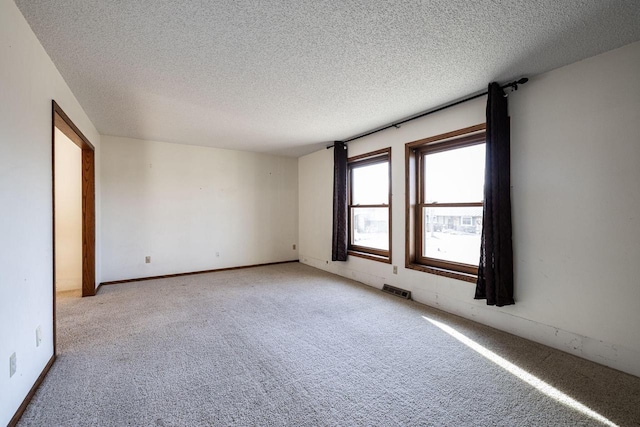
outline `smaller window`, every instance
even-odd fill
[[[390,263],[391,259],[391,199],[390,195],[391,181],[391,170],[390,165],[391,147],[381,150],[350,158],[348,162],[349,197],[349,254]]]

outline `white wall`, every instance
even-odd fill
[[[81,149],[56,127],[55,131],[55,234],[56,238],[55,265],[55,288],[57,292],[82,289],[82,153]]]
[[[197,271],[298,259],[298,251],[292,247],[298,244],[298,180],[297,159],[253,153],[194,146],[103,136],[102,178],[103,188],[103,281],[107,281]],[[145,264],[145,256],[151,256],[151,264]]]
[[[52,302],[53,294],[52,202],[52,114],[51,99],[55,100],[96,147],[98,163],[100,136],[47,55],[12,0],[0,0],[0,142],[0,250],[0,425],[7,424],[53,354]],[[9,379],[9,357],[14,351],[17,356],[17,373]],[[42,326],[43,340],[38,348],[35,344],[35,329]],[[98,205],[96,223],[98,260],[100,243],[99,235],[100,221]],[[96,185],[97,199],[100,191],[98,178]],[[95,266],[99,278],[100,267]]]
[[[512,176],[516,305],[500,308],[486,306],[484,301],[473,301],[475,284],[405,269],[404,230],[404,143],[483,122],[486,98],[475,100],[354,142],[349,144],[349,156],[392,146],[393,206],[393,265],[400,267],[397,275],[392,274],[392,266],[354,257],[345,263],[331,262],[331,226],[332,150],[322,150],[299,159],[300,199],[300,257],[302,262],[378,287],[387,283],[411,290],[416,300],[636,375],[640,375],[640,285],[640,225],[640,86],[636,82],[640,71],[640,42],[535,77],[510,98],[512,133]]]

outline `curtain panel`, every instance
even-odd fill
[[[334,142],[334,180],[333,203],[333,224],[332,247],[332,261],[347,261],[348,236],[348,221],[347,178],[348,172],[347,167],[348,153],[346,144],[342,142]]]
[[[481,250],[475,299],[486,299],[487,305],[501,306],[514,304],[513,293],[514,287],[512,241],[512,230],[510,190],[510,126],[508,112],[508,100],[499,84],[494,82],[489,85],[486,113],[486,154],[483,214],[483,225],[481,237]]]

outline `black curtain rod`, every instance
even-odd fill
[[[343,141],[335,141],[338,142],[342,142],[346,143],[392,128],[398,128],[403,124],[408,122],[443,110],[480,97],[485,95],[489,92],[486,91],[467,97],[449,104],[444,105],[431,110],[426,111],[399,121],[390,124],[347,139]],[[528,82],[528,78],[521,78],[521,79],[511,82],[500,87],[503,89],[511,87],[513,90],[517,90],[519,85],[524,84]],[[325,148],[328,149],[334,147],[331,145]]]

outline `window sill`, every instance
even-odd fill
[[[420,264],[414,264],[410,263],[406,265],[406,268],[414,270],[442,276],[473,283],[477,283],[477,275],[473,275],[455,271],[433,267]]]
[[[363,252],[351,250],[348,250],[348,255],[367,259],[384,263],[391,264],[391,260],[390,257],[381,256]]]

